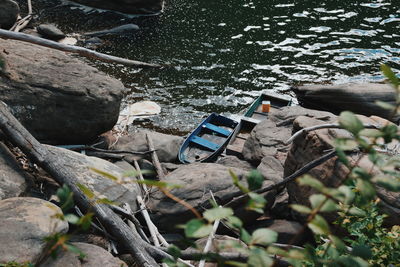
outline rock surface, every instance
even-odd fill
[[[286,159],[286,155],[289,150],[289,146],[284,143],[290,138],[292,130],[292,124],[295,118],[300,115],[322,119],[326,123],[330,121],[333,115],[330,113],[306,109],[298,106],[288,106],[290,107],[285,107],[270,113],[270,119],[261,122],[255,127],[246,141],[242,152],[245,159],[258,165],[265,156],[275,157],[283,163]]]
[[[0,28],[6,29],[10,29],[13,26],[17,19],[20,11],[19,6],[15,1],[9,0],[1,0],[0,3]]]
[[[134,14],[147,14],[156,13],[161,11],[163,7],[163,0],[116,0],[112,1],[102,0],[73,0],[75,2],[94,7],[118,11],[125,13]]]
[[[378,100],[393,104],[395,104],[395,91],[391,85],[374,83],[347,83],[349,84],[333,85],[305,85],[293,89],[301,105],[307,108],[329,111],[338,114],[342,111],[348,110],[358,114],[366,115],[367,116],[374,115],[395,121],[400,117],[392,118],[390,113],[391,112],[378,106],[375,102]]]
[[[249,163],[245,161],[241,160],[235,156],[226,156],[224,157],[219,157],[216,163],[224,166],[234,168],[238,168],[245,171],[250,171],[255,168]]]
[[[351,137],[347,131],[339,129],[320,129],[322,130],[313,131],[298,137],[294,141],[285,163],[285,176],[289,175],[302,167],[311,161],[318,158],[327,153],[326,151],[333,147],[335,138],[342,137]],[[347,167],[340,163],[336,156],[308,172],[312,176],[316,178],[328,187],[337,187],[348,173]],[[385,207],[385,209],[391,216],[388,221],[396,224],[400,224],[400,193],[390,192],[378,186],[376,186],[378,196]],[[309,205],[309,196],[317,192],[311,188],[306,186],[299,186],[295,181],[287,185],[290,203],[296,203],[305,205]],[[294,130],[298,130],[315,125],[322,124],[323,121],[302,116],[296,119],[294,123]],[[354,155],[349,158],[354,164],[358,160],[358,166],[367,170],[371,170],[372,173],[378,174],[379,170],[375,169],[369,160],[367,155],[362,156]],[[370,117],[358,116],[365,124],[384,125],[389,122],[379,117]],[[333,217],[328,217],[328,219],[333,219]]]
[[[52,217],[53,215],[63,212],[58,207],[51,203],[37,198],[11,198],[0,201],[0,264],[12,261],[21,263],[26,262],[36,263],[46,244],[42,239],[54,233],[64,233],[68,231],[68,223]]]
[[[230,168],[214,163],[192,163],[194,164],[184,165],[166,176],[164,181],[168,183],[178,184],[183,187],[172,189],[170,192],[177,197],[184,200],[193,207],[201,212],[203,211],[203,206],[206,205],[211,197],[210,190],[212,191],[218,203],[222,204],[232,199],[235,194],[240,191],[233,183],[232,178],[229,173],[230,169],[239,176],[242,180],[247,172],[236,168]],[[159,191],[153,191],[150,197],[149,208],[153,213],[154,222],[162,229],[176,230],[175,226],[186,222],[193,217],[193,214],[185,207],[169,198]],[[232,208],[236,211],[236,215],[241,217],[245,222],[252,219],[251,213],[244,211],[240,206],[244,203],[240,203],[241,205]],[[273,204],[276,192],[271,190],[264,196],[268,203],[267,209]],[[272,185],[271,181],[266,180],[263,186]]]
[[[59,29],[54,25],[50,24],[42,24],[36,27],[37,31],[43,37],[48,39],[57,41],[61,39],[65,38],[65,34]]]
[[[126,150],[138,152],[149,151],[146,135],[148,133],[152,140],[158,156],[160,162],[176,162],[177,160],[180,146],[184,139],[181,137],[143,130],[139,130],[139,131],[129,135],[121,137],[113,148],[113,149],[118,150]],[[129,157],[126,158],[129,160]]]
[[[90,142],[98,135],[112,128],[117,120],[124,87],[121,82],[108,76],[85,63],[62,52],[16,41],[0,40],[0,55],[5,61],[5,69],[0,70],[0,99],[8,104],[16,118],[38,139],[43,142],[57,144],[78,144]]]
[[[127,267],[126,263],[115,257],[103,248],[90,244],[77,242],[71,244],[75,246],[82,252],[86,255],[83,260],[79,259],[79,255],[69,251],[61,251],[57,258],[53,260],[50,256],[41,266],[48,267],[56,267],[60,266],[67,267],[96,267],[100,266],[105,267]]]
[[[4,144],[0,142],[0,200],[3,199],[19,196],[26,191],[28,178],[26,173],[18,164],[18,163],[12,154]]]
[[[131,205],[132,210],[136,210],[137,205],[136,202],[136,196],[140,193],[140,189],[138,188],[137,183],[131,182],[133,183],[118,184],[114,181],[92,171],[88,168],[94,168],[106,172],[115,176],[120,177],[125,171],[119,167],[109,162],[99,158],[93,157],[89,157],[79,153],[64,149],[50,146],[47,147],[54,158],[58,158],[63,164],[66,171],[74,174],[79,183],[84,184],[98,196],[105,196],[110,200],[119,203],[127,203]]]

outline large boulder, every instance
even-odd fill
[[[49,202],[35,198],[11,198],[0,201],[0,265],[9,262],[13,262],[23,263],[27,262],[34,263],[38,260],[46,246],[44,238],[57,233],[66,233],[68,230],[68,222],[57,219],[54,215],[63,213],[60,208]]]
[[[351,136],[348,132],[342,129],[319,129],[321,130],[312,131],[305,133],[294,140],[292,146],[285,163],[284,173],[285,177],[293,173],[303,167],[308,163],[326,154],[328,150],[333,149],[335,138],[350,138]],[[325,186],[332,187],[338,187],[347,176],[349,172],[348,168],[339,161],[337,157],[333,157],[322,164],[313,168],[308,173],[322,182]],[[376,186],[378,196],[387,213],[392,216],[388,220],[393,224],[400,224],[400,193],[390,192],[378,186]],[[307,186],[301,186],[296,182],[290,182],[287,187],[290,202],[309,206],[309,197],[313,194],[317,193],[317,191]],[[368,158],[368,155],[362,155],[354,154],[348,158],[352,163],[364,169],[369,170],[374,174],[379,174],[379,170],[377,170]],[[323,121],[308,117],[300,116],[295,120],[293,125],[294,131],[324,123]],[[372,116],[368,118],[364,116],[359,116],[363,123],[380,126],[387,125],[388,121],[378,117]],[[332,221],[335,217],[332,214],[326,218]]]
[[[6,29],[10,29],[13,26],[17,19],[20,11],[19,6],[15,1],[9,0],[0,0],[0,28]]]
[[[163,0],[116,0],[112,1],[102,0],[73,0],[73,1],[89,6],[105,9],[119,11],[124,13],[135,14],[149,14],[156,13],[161,11],[163,7]]]
[[[229,170],[233,171],[241,180],[245,180],[244,178],[247,172],[240,169],[228,167],[213,163],[192,163],[194,164],[184,165],[167,175],[163,181],[168,183],[181,185],[181,187],[173,189],[170,192],[177,197],[185,201],[194,208],[201,212],[208,206],[211,195],[210,190],[214,194],[216,201],[222,205],[233,199],[239,193],[239,189],[234,185]],[[148,205],[153,214],[154,221],[160,228],[170,230],[176,230],[175,226],[186,222],[193,217],[193,214],[184,206],[171,199],[159,191],[152,191]],[[236,215],[241,217],[245,222],[253,220],[252,214],[244,211],[244,203],[238,203],[234,208]],[[263,195],[268,202],[267,209],[273,204],[276,192],[273,190]],[[264,186],[272,185],[273,181],[265,180]]]
[[[295,118],[301,115],[309,117],[313,117],[321,119],[327,122],[331,120],[333,114],[330,113],[306,109],[298,106],[291,106],[287,107],[284,107],[278,110],[271,112],[269,119],[261,122],[253,129],[249,137],[246,141],[242,152],[245,159],[258,165],[264,157],[267,156],[275,157],[283,163],[285,161],[287,152],[289,151],[289,147],[285,142],[290,138],[292,131],[292,124]]]
[[[26,173],[18,164],[18,163],[13,155],[4,144],[0,142],[0,200],[3,199],[20,196],[21,194],[25,192],[29,178]]]
[[[110,174],[119,178],[125,171],[121,168],[109,162],[99,158],[86,156],[82,154],[58,147],[47,146],[50,152],[52,157],[57,158],[59,162],[63,165],[64,170],[74,175],[78,182],[86,186],[98,197],[105,197],[112,201],[119,203],[127,203],[131,206],[132,210],[136,210],[137,205],[136,200],[137,195],[140,194],[140,190],[138,186],[134,181],[121,184],[95,172],[89,168],[93,168]]]
[[[59,51],[17,41],[1,40],[0,45],[0,56],[5,62],[5,67],[0,70],[0,99],[9,105],[12,112],[23,125],[40,141],[53,144],[68,143],[78,144],[92,141],[96,136],[112,128],[118,118],[121,100],[124,87],[121,82],[108,76],[78,59]]]
[[[392,118],[392,113],[375,104],[377,100],[393,104],[396,102],[394,87],[386,84],[370,83],[346,83],[348,84],[330,85],[306,85],[292,88],[296,95],[301,105],[307,108],[329,111],[338,114],[342,111],[348,110],[358,114],[369,116],[374,115],[394,121],[398,121],[399,117]]]
[[[79,242],[75,242],[71,244],[76,247],[85,255],[84,259],[81,259],[78,254],[73,252],[64,250],[59,253],[55,259],[50,257],[40,266],[47,267],[56,267],[60,266],[69,267],[95,267],[99,266],[106,267],[127,267],[126,263],[115,257],[110,253],[104,249],[95,245],[84,243]]]
[[[122,150],[136,152],[140,152],[149,151],[148,143],[147,141],[146,134],[149,134],[149,136],[153,142],[155,148],[160,162],[176,162],[178,158],[179,149],[183,141],[182,137],[164,134],[156,132],[145,130],[140,130],[130,135],[121,137],[112,149],[117,150]],[[131,160],[139,157],[130,157],[126,156],[127,160]]]

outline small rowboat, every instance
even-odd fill
[[[189,136],[182,145],[179,152],[179,159],[182,163],[205,162],[210,162],[216,160],[219,155],[224,151],[238,124],[238,122],[224,116],[214,113],[213,113],[203,121]]]
[[[263,92],[251,105],[245,113],[241,119],[239,124],[236,129],[226,149],[226,154],[235,156],[242,157],[242,152],[245,142],[250,135],[253,128],[260,122],[267,119],[269,114],[272,110],[280,108],[286,106],[292,105],[292,100],[290,97],[280,96],[271,93]],[[263,108],[262,106],[264,101],[269,101],[270,108],[267,112],[263,112]]]

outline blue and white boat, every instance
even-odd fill
[[[203,121],[189,136],[182,145],[179,152],[179,159],[182,163],[205,162],[211,162],[217,159],[220,154],[224,151],[238,124],[238,122],[234,120],[218,114],[213,113]]]

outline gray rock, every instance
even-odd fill
[[[241,160],[235,156],[226,156],[224,157],[219,157],[216,163],[227,167],[237,168],[242,170],[245,171],[250,171],[255,168],[249,163],[245,161]]]
[[[391,112],[378,106],[375,102],[378,100],[393,104],[395,104],[395,92],[391,85],[374,83],[346,83],[348,84],[330,85],[306,85],[294,88],[293,89],[301,105],[308,108],[329,111],[338,114],[342,111],[348,110],[358,114],[369,116],[374,115],[394,121],[398,121],[399,117],[392,118]]]
[[[73,242],[72,245],[76,246],[78,249],[86,255],[82,261],[77,254],[69,251],[61,251],[55,259],[50,257],[40,266],[49,267],[56,267],[60,266],[67,267],[96,267],[100,266],[105,267],[127,267],[127,264],[111,254],[103,248],[90,244],[77,242]]]
[[[141,193],[136,182],[118,184],[114,181],[92,171],[88,168],[94,168],[106,172],[120,178],[124,171],[124,170],[117,166],[109,162],[99,158],[93,157],[89,157],[79,153],[57,147],[47,146],[47,147],[52,155],[50,156],[57,158],[63,162],[63,165],[67,172],[74,174],[79,183],[81,183],[86,186],[98,196],[105,196],[110,200],[119,203],[127,203],[131,205],[132,210],[136,210],[137,205],[136,202],[136,196]]]
[[[283,179],[283,173],[284,171],[283,166],[281,162],[275,158],[271,156],[267,156],[262,159],[262,160],[260,164],[257,168],[257,169],[265,178],[274,182],[275,183],[281,182]]]
[[[245,182],[244,176],[248,173],[236,168],[230,168],[214,163],[192,163],[194,164],[184,165],[166,176],[164,181],[168,183],[178,184],[183,187],[171,189],[171,193],[179,198],[184,200],[202,213],[204,205],[208,204],[211,197],[210,189],[215,196],[218,203],[224,204],[233,198],[240,190],[233,184],[232,178],[229,173],[230,170],[237,174],[244,184]],[[161,229],[167,229],[171,231],[176,230],[175,226],[186,222],[193,217],[193,214],[180,204],[172,200],[159,191],[155,191],[151,193],[148,207],[152,211],[154,221]],[[236,215],[240,217],[246,222],[251,221],[255,214],[244,210],[244,203],[239,203],[233,208],[236,212]],[[274,203],[276,191],[271,191],[263,195],[268,202],[267,209]],[[263,186],[271,185],[272,181],[266,180]]]
[[[120,26],[109,29],[99,31],[89,32],[84,34],[84,35],[94,37],[99,37],[111,35],[124,35],[131,34],[136,32],[140,29],[138,25],[134,24],[126,24]]]
[[[55,144],[80,144],[92,141],[96,136],[111,129],[118,119],[120,104],[124,87],[121,82],[108,76],[85,63],[60,51],[55,50],[16,41],[2,40],[0,44],[0,55],[5,61],[5,70],[0,71],[0,100],[7,103],[18,120],[38,139],[43,142]]]
[[[93,7],[118,11],[125,13],[134,14],[150,14],[157,13],[161,11],[163,7],[163,0],[116,0],[112,1],[102,0],[73,0],[78,3],[79,3]]]
[[[15,23],[18,17],[20,10],[19,6],[15,1],[9,0],[1,0],[0,3],[0,28],[6,29],[10,29]]]
[[[289,146],[284,143],[290,138],[292,131],[292,124],[295,118],[302,115],[304,116],[321,119],[327,122],[331,121],[333,114],[326,112],[311,110],[296,106],[291,106],[287,107],[284,107],[278,110],[274,110],[270,115],[270,119],[260,122],[252,131],[249,138],[246,141],[242,152],[245,159],[258,165],[265,156],[275,157],[283,163],[286,159],[286,155],[289,150]]]
[[[148,133],[152,139],[154,146],[157,151],[158,158],[162,162],[176,162],[177,160],[180,146],[184,139],[181,137],[143,130],[139,130],[138,132],[120,138],[116,144],[113,149],[118,150],[126,150],[140,152],[147,151],[149,150],[146,137],[146,133]],[[127,157],[128,161],[131,158],[133,157]]]
[[[24,193],[27,187],[27,181],[29,181],[29,178],[26,173],[18,164],[18,163],[12,154],[4,144],[0,142],[0,200],[3,199],[19,196]]]
[[[35,198],[10,198],[5,200],[0,200],[0,241],[0,264],[12,261],[21,263],[28,262],[35,263],[38,259],[46,245],[46,243],[42,240],[46,237],[56,233],[66,233],[68,230],[68,223],[52,217],[58,213],[62,213],[60,208],[49,202]]]
[[[37,32],[45,38],[52,40],[58,41],[59,40],[65,38],[65,34],[58,28],[54,25],[50,24],[42,24],[36,27],[37,31]]]

